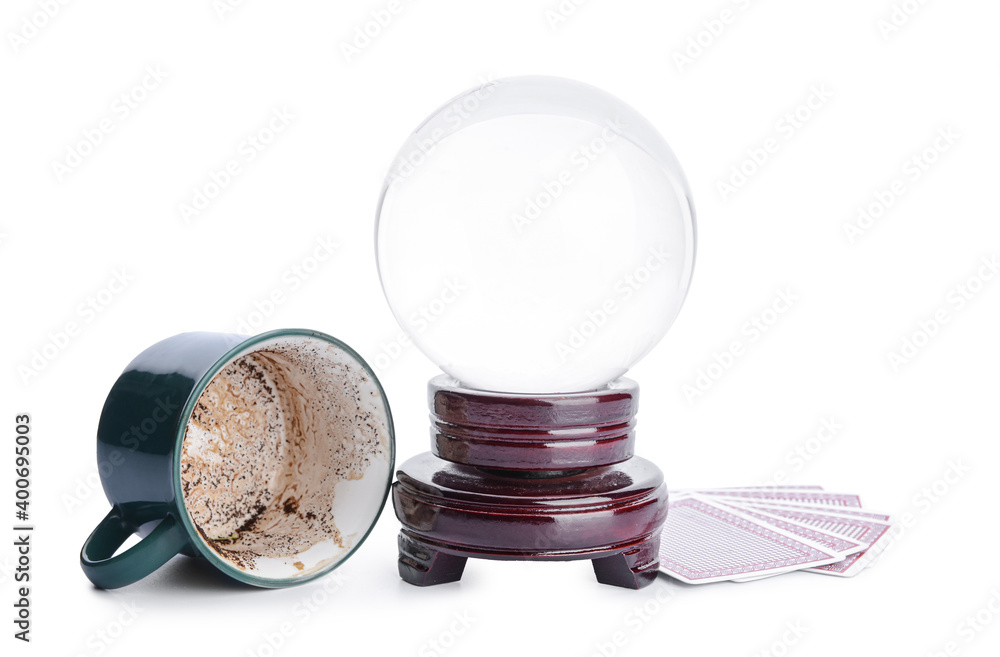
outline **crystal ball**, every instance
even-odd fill
[[[378,209],[376,236],[377,262],[384,293],[396,318],[414,344],[444,371],[466,387],[498,392],[546,394],[596,390],[619,378],[656,345],[676,318],[689,286],[695,254],[695,216],[686,179],[671,149],[653,125],[621,100],[595,87],[566,79],[531,76],[489,81],[464,93],[432,113],[405,142],[386,177]]]

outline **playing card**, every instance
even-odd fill
[[[817,543],[845,557],[868,548],[869,544],[849,537],[845,535],[828,531],[764,512],[757,508],[741,508],[733,506],[736,510],[764,524],[774,526]]]
[[[831,493],[819,490],[807,490],[791,488],[767,488],[765,489],[733,489],[693,490],[692,494],[715,498],[729,498],[741,500],[777,501],[829,506],[861,508],[861,502],[859,496],[853,494]]]
[[[833,508],[825,506],[800,503],[763,500],[747,500],[735,497],[732,502],[737,506],[749,505],[762,509],[780,509],[806,511],[812,511],[820,513],[829,513],[866,519],[881,522],[890,523],[892,517],[888,514],[870,511],[871,510],[849,507],[841,507]]]
[[[810,540],[821,545],[829,550],[837,553],[843,558],[868,549],[868,544],[855,540],[843,535],[820,530],[807,525],[752,509],[732,507],[764,524],[776,527]],[[773,575],[756,575],[752,577],[736,579],[733,581],[742,582],[752,581]]]
[[[891,517],[884,514],[869,514],[882,519],[880,520],[864,517],[854,510],[843,513],[836,510],[797,508],[772,506],[772,507],[751,506],[748,512],[755,510],[784,518],[824,532],[840,535],[864,544],[865,549],[850,555],[837,563],[807,568],[809,572],[849,577],[863,570],[868,560],[863,558],[870,552],[875,553],[880,549],[878,542],[886,536],[891,528]]]
[[[727,508],[692,493],[671,502],[661,537],[660,570],[684,582],[694,584],[773,574],[834,563],[842,559],[842,555],[811,540],[776,527],[762,524],[736,509]]]

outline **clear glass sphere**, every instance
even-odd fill
[[[597,389],[620,377],[661,339],[680,310],[690,281],[695,253],[694,213],[687,182],[669,146],[650,123],[616,97],[588,85],[555,77],[517,77],[486,83],[445,104],[422,123],[404,145],[387,176],[379,206],[375,243],[382,286],[395,316],[416,346],[453,378],[470,388],[513,393],[560,393]]]

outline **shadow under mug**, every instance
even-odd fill
[[[283,329],[252,336],[204,332],[175,335],[145,350],[127,366],[108,395],[98,426],[97,453],[102,485],[113,508],[83,544],[80,558],[85,575],[99,588],[117,588],[140,580],[179,553],[204,557],[225,574],[251,585],[274,588],[300,584],[324,575],[348,558],[367,537],[385,504],[394,465],[394,433],[388,401],[374,373],[358,354],[337,339],[317,331]],[[115,554],[133,533],[142,539],[121,553]]]

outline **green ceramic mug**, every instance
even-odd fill
[[[335,338],[316,331],[285,329],[252,336],[215,333],[185,333],[160,341],[135,358],[116,381],[105,403],[98,428],[97,452],[103,488],[113,508],[82,546],[80,562],[87,577],[99,588],[116,588],[142,579],[179,553],[204,557],[228,576],[250,584],[272,588],[300,584],[330,572],[354,552],[370,532],[385,503],[394,465],[394,433],[389,405],[376,376],[359,355]],[[114,554],[134,532],[143,538],[119,554]]]

